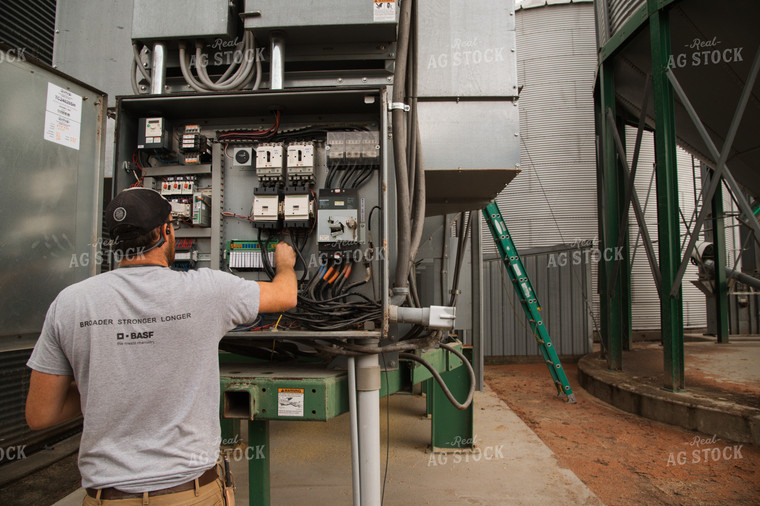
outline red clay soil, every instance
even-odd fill
[[[674,504],[693,505],[760,504],[760,449],[747,443],[738,443],[652,421],[614,408],[598,400],[577,385],[577,364],[563,364],[577,398],[577,404],[566,404],[558,399],[545,364],[530,364],[486,366],[485,381],[557,456],[562,464],[573,471],[606,505],[641,505]]]

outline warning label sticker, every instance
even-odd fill
[[[374,0],[373,19],[374,22],[394,22],[396,19],[396,4],[395,0]]]
[[[286,388],[278,388],[278,416],[285,416],[302,417],[304,413],[304,389]]]

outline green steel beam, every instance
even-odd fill
[[[605,226],[604,211],[605,207],[604,188],[604,171],[603,148],[601,142],[605,120],[605,116],[601,104],[601,100],[600,93],[594,93],[595,120],[595,129],[597,141],[596,166],[597,192],[597,206],[598,228],[597,237],[602,238],[605,234]],[[607,356],[607,350],[609,346],[608,338],[609,334],[608,330],[609,324],[607,313],[609,302],[601,295],[609,285],[605,269],[601,268],[598,271],[597,291],[600,295],[600,316],[599,338],[602,344],[602,354],[605,359]],[[598,76],[596,90],[601,90],[601,78]]]
[[[661,312],[661,330],[664,353],[664,387],[675,392],[685,388],[682,292],[680,287],[676,296],[671,296],[670,287],[674,284],[681,260],[677,170],[676,157],[676,136],[674,106],[674,92],[666,74],[668,58],[671,52],[669,14],[667,10],[659,9],[659,1],[649,0],[652,13],[650,17],[650,33],[655,119],[655,144],[659,253],[659,262],[662,281],[660,292]]]
[[[254,420],[248,422],[248,427],[249,449],[246,453],[248,459],[249,506],[270,506],[270,452],[269,429],[269,421],[265,420]]]
[[[434,380],[430,379],[422,383],[426,397],[426,414],[429,418],[432,414],[432,392],[433,384]]]
[[[346,372],[328,371],[310,364],[280,365],[229,353],[220,353],[221,419],[222,445],[235,451],[240,439],[240,424],[242,420],[248,420],[248,447],[243,451],[248,461],[249,504],[253,506],[270,506],[270,463],[269,420],[326,421],[348,410],[348,384]],[[428,414],[431,414],[431,441],[433,449],[471,448],[474,443],[473,432],[473,405],[463,412],[453,407],[426,369],[420,370],[415,363],[402,362],[398,369],[382,372],[381,396],[392,394],[421,382],[426,386]],[[442,376],[455,398],[462,400],[466,398],[469,390],[469,375],[460,358],[441,349],[435,349],[420,353]],[[465,355],[472,361],[471,350],[464,350]],[[457,343],[457,349],[462,349],[461,343]]]
[[[646,25],[649,15],[647,5],[643,5],[638,8],[624,24],[621,28],[617,30],[599,51],[599,63],[601,64],[617,53],[632,37],[636,33]]]
[[[647,25],[650,17],[655,12],[681,0],[652,0],[640,6],[629,18],[610,38],[599,50],[599,64],[618,53],[633,36]]]
[[[421,353],[420,357],[430,363],[439,372],[446,372],[462,366],[462,361],[455,355],[439,348],[439,349],[428,350]],[[410,367],[412,373],[411,380],[412,385],[417,384],[432,378],[432,375],[426,367],[416,362],[411,362]],[[461,352],[462,350],[461,342],[453,346]]]
[[[623,178],[619,169],[613,131],[614,125],[605,120],[605,116],[609,110],[615,117],[615,93],[613,67],[612,61],[606,61],[600,65],[600,96],[601,116],[599,125],[601,136],[601,167],[602,179],[597,183],[602,185],[602,234],[600,240],[600,250],[604,252],[613,251],[617,245],[620,232],[620,218],[624,189]],[[624,283],[615,282],[611,293],[609,287],[614,271],[614,256],[602,255],[600,270],[605,270],[604,283],[600,290],[600,298],[602,318],[602,332],[607,342],[607,367],[611,370],[622,370],[622,344],[625,331],[626,320],[624,316]],[[622,269],[618,269],[618,276],[626,276]]]
[[[728,305],[728,294],[725,267],[727,263],[727,258],[725,246],[724,212],[723,203],[722,185],[718,185],[711,202],[712,220],[712,237],[715,267],[715,287],[714,292],[716,316],[716,327],[717,343],[729,344]]]
[[[624,177],[620,179],[618,199],[621,204],[620,213],[620,223],[624,224],[619,229],[619,234],[623,235],[622,244],[622,260],[614,260],[621,262],[618,271],[619,281],[622,285],[621,314],[621,342],[623,351],[630,351],[632,342],[632,322],[630,260],[629,218],[628,207],[625,200],[626,199],[627,183]],[[627,152],[625,129],[627,124],[622,116],[618,116],[617,123],[617,128],[625,151]]]
[[[431,444],[433,452],[469,449],[474,449],[474,401],[466,410],[458,410],[450,402],[437,382],[432,381],[432,396]],[[469,374],[466,367],[458,367],[442,373],[442,377],[454,398],[461,402],[466,398],[469,392]],[[472,364],[472,348],[465,350],[466,355]]]
[[[267,375],[260,365],[246,368],[244,364],[229,364],[222,369],[221,382],[222,397],[221,404],[224,416],[228,418],[267,420],[289,420],[326,421],[348,410],[347,379],[345,372],[335,371],[312,375],[310,370],[299,371],[299,368],[279,373],[273,364],[264,364],[274,370]],[[234,369],[239,369],[239,374],[232,374]]]

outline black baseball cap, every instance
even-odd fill
[[[126,189],[117,194],[104,210],[105,225],[113,242],[117,244],[123,241],[134,239],[147,233],[166,222],[172,208],[170,203],[158,192],[152,189],[137,187]]]

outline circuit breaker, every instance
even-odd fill
[[[359,222],[358,209],[359,201],[356,190],[322,189],[319,194],[317,231],[320,247],[331,246],[336,246],[347,243],[355,243],[359,241]]]

